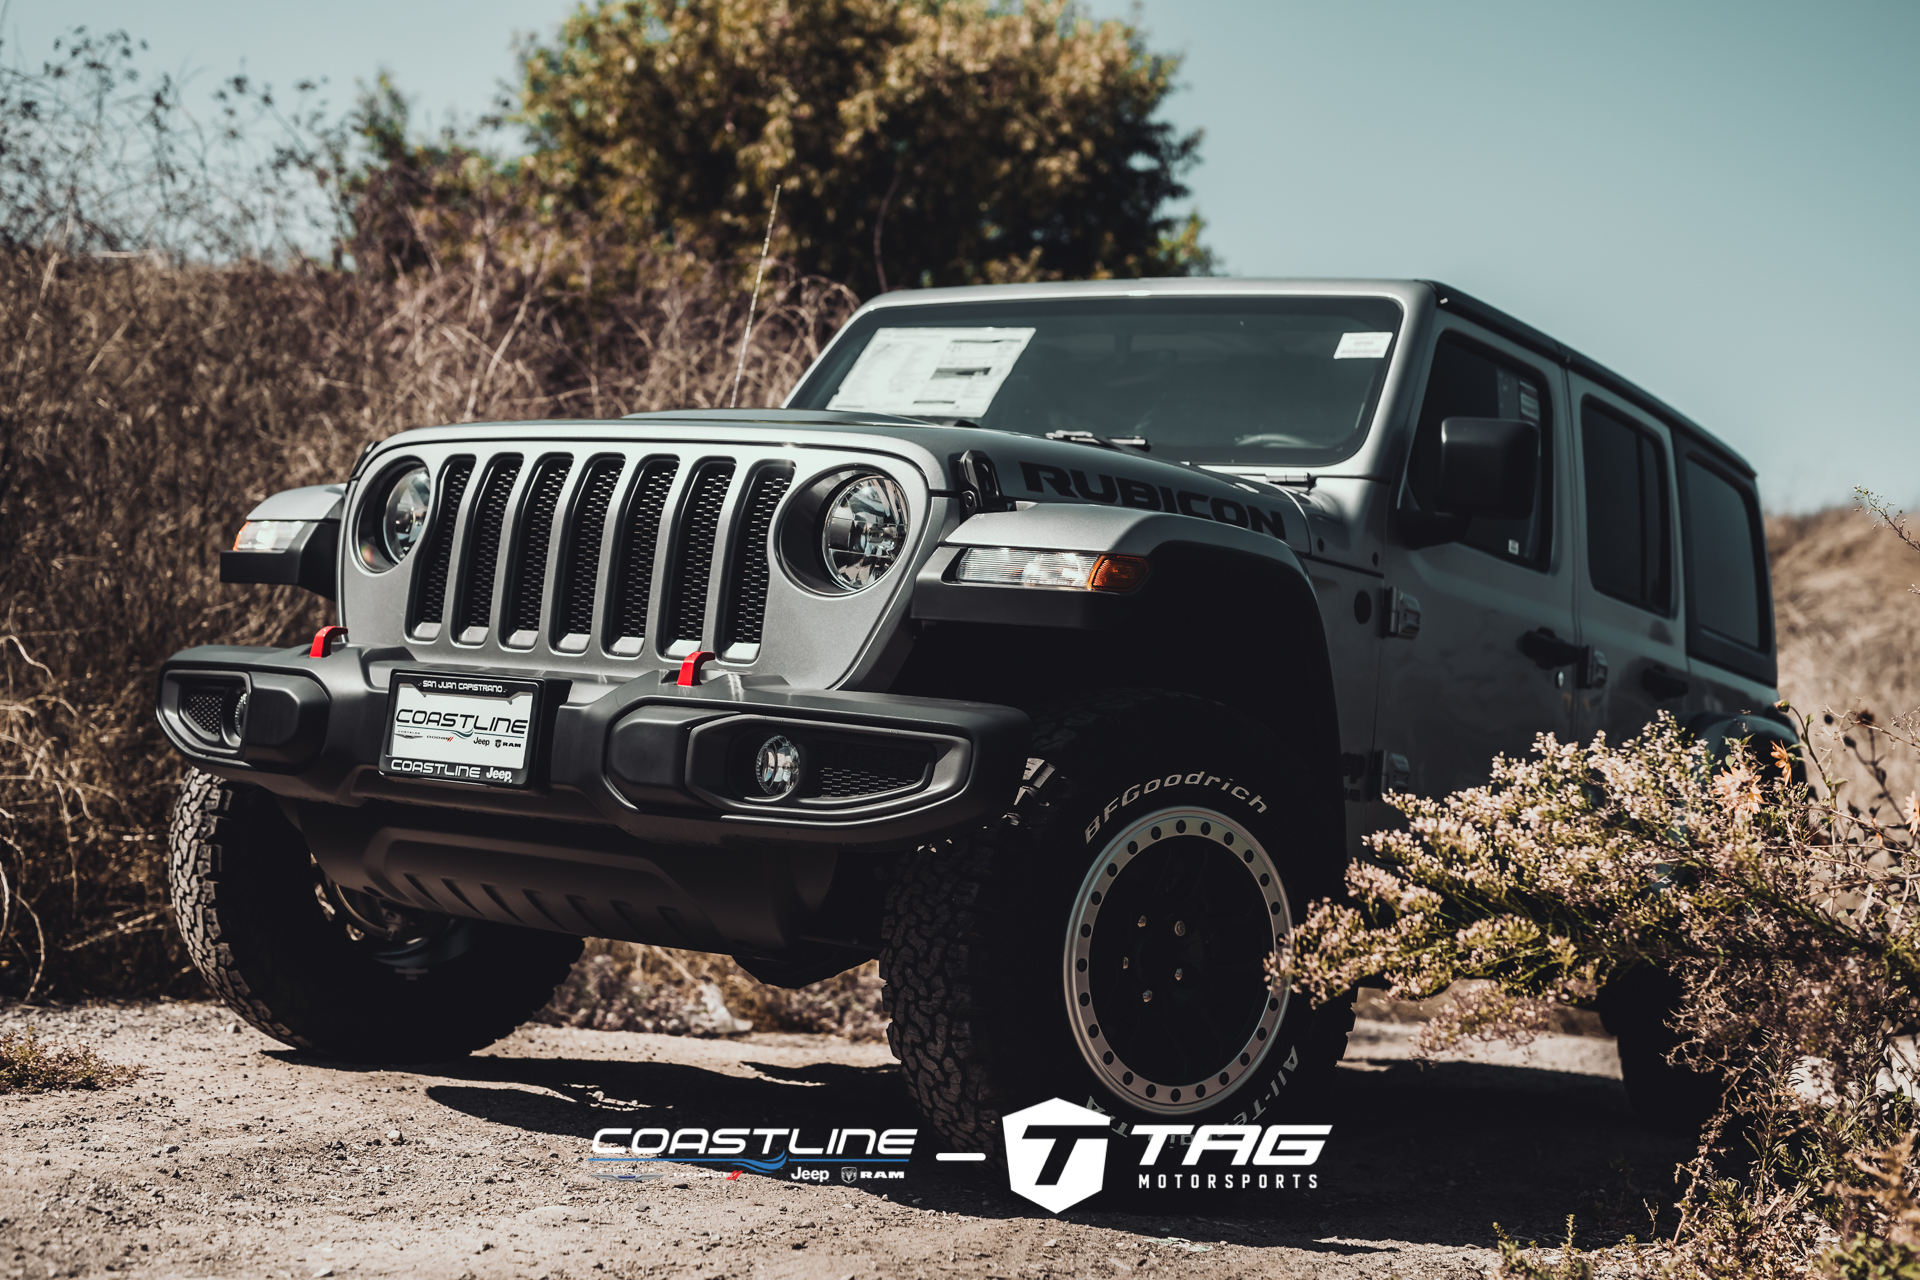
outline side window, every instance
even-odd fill
[[[1520,518],[1475,517],[1459,542],[1509,561],[1544,570],[1549,561],[1552,482],[1550,416],[1544,378],[1530,368],[1448,334],[1438,343],[1418,421],[1407,478],[1412,495],[1424,510],[1433,511],[1431,496],[1437,477],[1440,425],[1446,418],[1458,416],[1524,420],[1538,424],[1541,432],[1541,472],[1533,512]]]
[[[1762,575],[1764,560],[1757,509],[1751,491],[1694,458],[1687,459],[1683,532],[1687,540],[1692,625],[1714,637],[1763,653],[1771,650],[1770,619],[1762,613],[1768,599]]]
[[[1596,590],[1655,613],[1671,613],[1671,543],[1665,452],[1659,439],[1589,398],[1583,402],[1580,419],[1586,514],[1586,538],[1589,575]]]

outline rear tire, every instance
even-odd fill
[[[354,1062],[418,1062],[457,1058],[504,1037],[546,1002],[582,951],[581,938],[411,911],[356,893],[343,893],[322,878],[304,840],[267,791],[189,769],[171,817],[169,871],[174,910],[191,958],[216,995],[251,1025],[287,1045]]]
[[[1682,996],[1681,984],[1670,975],[1642,965],[1614,981],[1603,994],[1598,1006],[1606,1029],[1615,1036],[1624,1086],[1635,1113],[1651,1125],[1675,1133],[1695,1133],[1718,1111],[1724,1090],[1717,1077],[1668,1060],[1682,1038],[1669,1024]]]
[[[911,1092],[930,1121],[960,1149],[1000,1153],[1002,1115],[1054,1096],[1093,1107],[1128,1123],[1250,1124],[1299,1118],[1342,1056],[1353,1020],[1350,998],[1313,1010],[1302,996],[1269,993],[1260,963],[1313,899],[1339,892],[1342,848],[1311,820],[1300,768],[1264,728],[1224,707],[1195,697],[1153,691],[1096,694],[1059,706],[1036,725],[1029,777],[1015,811],[988,829],[909,856],[889,890],[880,963],[890,1015],[889,1039]]]

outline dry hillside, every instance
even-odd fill
[[[1851,779],[1853,801],[1861,806],[1886,805],[1886,798],[1858,753],[1822,723],[1824,715],[1866,710],[1882,722],[1920,710],[1920,660],[1915,637],[1920,634],[1920,597],[1909,588],[1920,581],[1920,557],[1874,519],[1850,509],[1835,508],[1807,516],[1772,516],[1767,527],[1773,574],[1782,694],[1814,722],[1816,746],[1831,751],[1837,775]],[[1876,738],[1886,757],[1886,793],[1903,798],[1920,787],[1920,760],[1870,731],[1850,734],[1862,754],[1873,751]]]

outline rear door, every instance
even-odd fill
[[[1520,519],[1476,518],[1456,539],[1420,547],[1412,522],[1396,515],[1384,552],[1385,586],[1419,603],[1417,634],[1395,634],[1391,607],[1381,655],[1381,686],[1376,733],[1376,768],[1387,788],[1432,795],[1486,782],[1494,754],[1524,755],[1542,730],[1566,737],[1572,727],[1573,668],[1576,639],[1568,493],[1571,475],[1564,378],[1557,365],[1452,318],[1443,316],[1420,393],[1420,408],[1400,496],[1401,507],[1423,508],[1442,420],[1454,416],[1526,419],[1541,426],[1541,472],[1532,513]]]
[[[1576,551],[1574,576],[1585,657],[1575,701],[1576,728],[1583,739],[1602,729],[1615,744],[1635,734],[1663,709],[1683,719],[1691,687],[1679,588],[1677,497],[1672,433],[1666,425],[1574,373],[1569,379],[1577,418]]]
[[[1687,709],[1696,716],[1765,710],[1778,696],[1774,625],[1762,516],[1751,473],[1708,443],[1683,436],[1679,442],[1677,475],[1681,515],[1686,641],[1691,677]]]

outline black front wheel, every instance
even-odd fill
[[[319,872],[303,838],[265,790],[189,770],[174,808],[170,830],[170,884],[177,919],[192,960],[216,995],[251,1025],[286,1044],[354,1062],[436,1061],[461,1056],[504,1037],[546,1002],[582,951],[581,938],[421,912],[335,885]]]
[[[913,855],[891,888],[882,956],[894,1051],[923,1110],[948,1138],[973,1150],[998,1151],[1000,1116],[1051,1096],[1094,1106],[1132,1123],[1267,1123],[1296,1117],[1341,1057],[1352,1022],[1350,1002],[1313,1010],[1302,996],[1269,990],[1263,966],[1314,898],[1338,891],[1339,848],[1312,818],[1300,769],[1265,729],[1219,705],[1184,695],[1150,692],[1099,694],[1056,709],[1036,729],[1028,790],[1014,814],[985,832]]]

